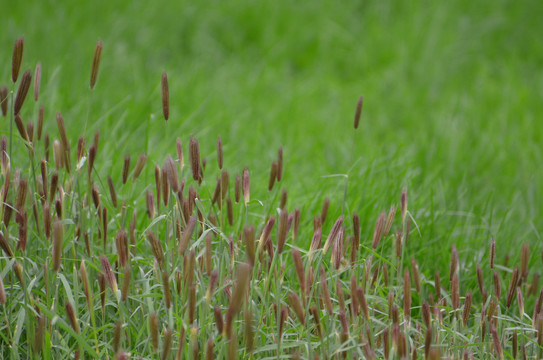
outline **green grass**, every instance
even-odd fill
[[[268,169],[281,145],[285,152],[285,176],[280,185],[288,191],[288,211],[300,206],[302,224],[296,246],[308,251],[313,232],[312,223],[327,196],[332,201],[323,232],[325,236],[345,205],[347,234],[352,212],[360,214],[363,258],[368,255],[377,214],[399,204],[401,189],[408,188],[409,210],[414,222],[402,267],[409,267],[411,256],[416,258],[428,288],[432,288],[434,271],[440,271],[446,289],[451,244],[459,250],[461,294],[472,288],[477,312],[481,310],[475,275],[476,263],[487,269],[490,239],[497,241],[497,263],[502,264],[509,253],[509,266],[500,271],[505,293],[511,266],[520,262],[520,244],[530,243],[530,267],[535,274],[541,269],[542,191],[541,149],[543,129],[538,116],[543,110],[543,48],[539,18],[543,5],[536,1],[514,3],[499,1],[439,3],[420,0],[399,5],[389,1],[280,3],[267,1],[249,4],[212,1],[157,5],[142,1],[59,4],[48,0],[30,5],[21,1],[2,7],[0,46],[0,85],[11,78],[11,53],[15,38],[25,35],[25,51],[21,73],[41,61],[43,68],[40,102],[45,108],[45,131],[57,139],[56,112],[63,112],[74,159],[77,138],[84,135],[89,146],[97,129],[101,134],[94,179],[112,219],[117,212],[108,201],[107,176],[112,176],[121,199],[129,204],[127,217],[120,216],[110,223],[107,255],[114,260],[114,234],[130,218],[132,207],[138,208],[138,235],[142,235],[151,223],[145,216],[145,191],[154,189],[154,164],[163,165],[167,154],[175,155],[175,139],[182,139],[187,157],[189,136],[196,136],[208,163],[201,194],[207,213],[217,171],[215,145],[220,134],[232,188],[235,175],[247,166],[251,172],[251,198],[264,203],[252,202],[247,218],[241,205],[235,206],[237,225],[223,232],[237,238],[246,219],[260,233],[267,213],[277,207],[279,195],[267,194]],[[63,271],[67,281],[48,279],[65,302],[64,283],[77,296],[79,320],[88,325],[91,321],[71,259],[85,257],[95,286],[96,326],[83,327],[83,337],[72,336],[63,305],[44,300],[42,269],[50,260],[50,244],[32,228],[26,254],[16,253],[23,265],[29,294],[48,306],[48,322],[60,315],[50,332],[53,357],[75,349],[76,341],[94,348],[96,339],[111,356],[111,332],[119,318],[125,319],[130,342],[122,345],[136,355],[150,356],[147,328],[140,323],[152,310],[163,312],[160,274],[153,273],[150,249],[145,236],[139,237],[133,269],[135,292],[127,309],[117,303],[109,291],[105,315],[101,317],[96,274],[101,271],[99,259],[101,241],[96,240],[91,258],[80,255],[81,244],[65,240]],[[5,357],[16,358],[17,351],[8,347],[6,339],[20,335],[22,344],[32,338],[32,330],[13,325],[31,311],[16,279],[12,274],[13,259],[0,258],[0,273],[10,297],[1,314],[4,319],[0,348]],[[123,156],[132,155],[132,168],[140,152],[149,154],[146,169],[135,185],[120,187]],[[15,130],[12,170],[22,169],[22,176],[31,184],[32,175],[27,153]],[[93,49],[98,38],[105,42],[97,88],[90,94],[88,87]],[[264,350],[253,357],[275,356],[274,326],[258,328],[256,347]],[[160,96],[161,72],[168,72],[171,100],[170,121],[163,121]],[[214,329],[210,309],[200,303],[200,351]],[[285,304],[289,289],[298,289],[290,255],[285,253],[286,281],[280,293]],[[285,337],[292,341],[310,339],[292,315]],[[174,213],[170,205],[152,227],[164,242],[165,230]],[[354,109],[359,95],[365,95],[361,126],[355,133],[352,128]],[[36,119],[38,106],[29,95],[20,116],[26,121]],[[221,270],[221,284],[230,272],[221,259],[228,247],[219,241],[215,265]],[[163,313],[160,320],[173,326],[176,352],[181,320]],[[351,272],[329,272],[330,286],[339,276],[348,288]],[[378,287],[368,298],[386,304],[387,291]],[[467,331],[450,329],[451,337],[465,335],[473,345],[479,341]],[[388,259],[391,236],[379,246],[377,253]],[[513,313],[503,309],[508,329],[518,325]],[[1,118],[0,132],[9,137],[9,118]],[[66,216],[65,233],[72,240],[75,229]],[[263,309],[255,304],[253,318],[272,305],[267,297]],[[77,192],[87,192],[85,168]],[[339,320],[325,318],[323,322],[339,330]],[[345,177],[336,174],[348,174],[347,197],[343,205]],[[18,227],[9,227],[15,249]],[[86,225],[98,231],[96,218],[90,217]],[[534,298],[527,298],[527,312],[531,318]],[[218,356],[227,352],[224,343],[217,342]],[[413,306],[419,306],[430,290],[426,289]],[[168,264],[182,268],[183,258]],[[29,348],[22,345],[21,358],[26,358]],[[203,295],[207,276],[198,283]],[[266,291],[253,283],[251,292]],[[44,154],[40,143],[36,165]],[[223,307],[228,301],[222,294],[218,302]],[[335,347],[339,342],[333,335],[328,341]],[[174,300],[184,304],[187,293]],[[363,266],[352,271],[358,276],[363,273]],[[486,274],[490,293],[492,274]],[[133,319],[124,318],[131,311],[136,312]],[[245,259],[241,250],[235,263]],[[445,334],[442,343],[453,344]],[[188,327],[185,341],[192,342]],[[179,175],[190,179],[189,171]]]

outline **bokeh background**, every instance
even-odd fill
[[[0,18],[0,83],[9,83],[12,47],[17,36],[25,35],[24,69],[33,69],[39,60],[44,68],[40,101],[45,107],[47,132],[58,138],[54,114],[61,110],[73,142],[82,135],[90,139],[98,128],[101,133],[99,172],[119,176],[124,155],[148,152],[151,162],[162,163],[167,153],[174,154],[177,136],[187,145],[190,135],[197,136],[210,166],[215,166],[215,141],[220,134],[224,143],[226,165],[233,174],[248,166],[251,170],[253,198],[266,198],[268,170],[280,146],[284,146],[286,162],[284,186],[289,192],[289,208],[301,206],[304,221],[311,222],[326,196],[332,200],[331,214],[337,216],[341,210],[345,177],[326,177],[335,174],[348,174],[347,210],[361,213],[364,237],[370,240],[377,214],[398,203],[402,188],[408,188],[409,208],[417,225],[409,244],[427,256],[419,257],[422,270],[447,265],[450,244],[458,246],[463,266],[469,266],[483,258],[491,238],[496,238],[499,256],[520,257],[520,243],[529,242],[540,255],[542,226],[543,50],[542,1],[318,1],[296,2],[268,1],[91,1],[38,1],[4,1]],[[88,84],[93,51],[98,38],[105,44],[97,87],[91,94]],[[170,121],[163,121],[160,97],[161,72],[168,72],[171,100]],[[364,105],[361,126],[355,133],[352,120],[356,102],[363,93]],[[22,115],[25,119],[36,118],[37,106],[25,105]],[[8,134],[8,122],[1,118],[1,134]]]

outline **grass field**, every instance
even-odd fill
[[[20,113],[22,120],[36,122],[40,105],[44,107],[44,131],[52,138],[48,178],[56,171],[64,193],[58,193],[62,211],[41,197],[27,149],[15,126],[12,135],[10,204],[15,204],[21,177],[29,183],[26,202],[28,229],[26,249],[20,249],[18,224],[2,222],[1,231],[15,254],[0,253],[0,274],[8,300],[0,308],[0,353],[6,358],[63,358],[79,350],[79,356],[105,358],[124,348],[134,358],[160,358],[169,335],[173,338],[171,356],[198,357],[205,353],[208,339],[214,344],[216,358],[330,357],[384,357],[384,341],[367,343],[391,331],[391,359],[402,355],[402,335],[409,354],[415,349],[422,358],[427,327],[433,330],[432,342],[444,357],[459,358],[465,349],[476,358],[499,356],[491,324],[507,358],[513,358],[512,335],[518,333],[518,354],[537,359],[543,339],[543,311],[537,316],[539,286],[531,277],[542,272],[542,158],[543,129],[538,114],[543,113],[543,29],[538,14],[543,13],[543,2],[465,1],[445,3],[425,1],[398,3],[389,1],[284,3],[268,1],[250,3],[217,1],[164,3],[139,1],[117,3],[99,0],[88,4],[15,1],[1,7],[0,82],[16,93],[19,85],[11,83],[13,43],[24,35],[24,54],[20,74],[42,62],[42,79],[38,102],[33,101],[33,85]],[[189,206],[200,216],[189,247],[177,254],[189,218],[172,190],[168,206],[161,205],[149,219],[145,194],[156,194],[154,166],[164,167],[167,154],[179,165],[179,178],[186,180],[185,195],[192,184],[201,198]],[[255,226],[256,245],[270,216],[277,218],[271,239],[276,247],[280,225],[281,189],[289,191],[285,211],[292,215],[300,209],[299,231],[290,230],[284,254],[262,253],[247,269],[249,226]],[[234,221],[228,225],[222,202],[211,204],[218,170],[216,148],[218,135],[222,138],[225,166],[231,175],[229,195],[233,201],[235,177],[248,167],[250,173],[250,203],[234,202]],[[314,217],[319,217],[326,197],[331,203],[321,231],[323,246],[337,218],[344,215],[340,233],[330,243],[342,243],[344,260],[338,270],[327,252],[309,251],[314,232]],[[49,204],[51,220],[63,225],[62,264],[58,273],[51,269],[53,243],[34,222],[33,205],[40,215]],[[104,309],[99,298],[99,274],[107,272],[99,257],[105,254],[122,286],[126,267],[131,269],[128,301],[108,289]],[[62,113],[71,149],[71,172],[54,166],[52,144],[59,136],[56,113]],[[517,285],[524,297],[526,314],[507,303],[508,284],[521,258],[522,244],[530,246]],[[124,228],[128,233],[134,209],[138,210],[129,266],[122,266],[115,238]],[[100,137],[93,175],[87,176],[88,161],[77,172],[77,138],[86,138],[86,157],[98,129]],[[201,185],[192,180],[188,143],[191,137],[198,139],[201,157],[208,160]],[[122,185],[123,158],[130,154],[132,170],[141,152],[148,158],[140,178]],[[391,231],[372,249],[378,215],[398,207]],[[284,178],[268,192],[269,171],[281,146],[284,152]],[[212,233],[212,266],[219,274],[217,294],[205,297],[210,280],[205,242]],[[96,40],[104,42],[97,86],[90,92],[89,79]],[[214,307],[230,316],[238,314],[233,332],[217,334]],[[301,286],[291,249],[300,248],[305,277],[314,272],[316,286]],[[355,264],[350,265],[353,214],[360,216],[360,246]],[[161,97],[161,73],[169,75],[170,119],[164,122]],[[320,265],[324,266],[334,309],[328,314],[321,299]],[[435,315],[428,327],[421,313],[432,292],[444,318]],[[147,240],[150,231],[160,239],[166,258],[160,266]],[[79,269],[84,259],[95,300],[87,302]],[[45,156],[43,141],[34,140],[34,170],[40,178],[40,162]],[[156,352],[149,337],[153,329],[154,313],[161,326],[159,348]],[[365,97],[359,129],[353,130],[354,109],[361,94]],[[394,255],[396,230],[404,241],[410,228],[409,241],[398,258]],[[474,301],[468,322],[463,324],[464,299],[470,290]],[[476,277],[476,265],[481,265],[489,296],[482,296]],[[368,299],[369,315],[355,306],[359,287]],[[0,117],[0,133],[10,139],[10,116]],[[445,302],[441,304],[434,280],[436,270],[441,274]],[[172,285],[172,306],[166,306],[163,273]],[[460,308],[456,310],[450,284],[459,279]],[[293,307],[292,293],[301,298],[306,325]],[[70,324],[66,302],[75,307],[79,332]],[[413,285],[413,304],[406,304],[405,273]],[[117,189],[119,207],[109,199],[108,175]],[[176,138],[183,142],[185,168],[177,161]],[[401,217],[400,195],[407,188],[408,213]],[[41,321],[45,324],[40,352],[34,343]],[[490,241],[496,242],[496,265],[490,270]],[[108,218],[107,245],[102,245],[104,207]],[[321,315],[323,334],[318,335],[312,305]],[[423,288],[418,289],[411,259],[416,259]],[[90,189],[95,185],[102,203],[94,208]],[[282,306],[288,307],[289,318],[279,331]],[[482,330],[477,321],[497,308]],[[237,287],[245,299],[243,306],[234,304]],[[343,305],[336,283],[344,284],[346,301]],[[492,278],[495,271],[503,288],[499,295]],[[116,323],[124,329],[115,348]],[[90,242],[88,250],[82,238],[88,229]],[[394,307],[387,298],[390,292],[397,294]],[[390,323],[395,305],[401,316]],[[387,265],[391,277],[385,281],[383,265]],[[6,167],[2,167],[2,183],[6,188]],[[253,335],[247,335],[248,323],[254,324]],[[253,351],[246,340],[254,336]],[[24,268],[19,278],[15,263]],[[230,236],[236,250],[230,254]],[[350,284],[353,276],[361,287]]]

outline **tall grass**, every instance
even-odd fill
[[[429,279],[411,239],[419,236],[413,212],[408,206],[407,191],[396,188],[398,201],[387,211],[348,213],[353,207],[346,186],[341,204],[320,197],[317,189],[307,189],[323,207],[317,214],[300,211],[304,204],[292,203],[284,186],[285,160],[290,156],[279,149],[267,182],[255,182],[249,167],[229,173],[227,167],[238,168],[229,153],[236,144],[217,143],[217,156],[204,157],[199,144],[216,143],[213,138],[186,136],[158,159],[144,154],[128,154],[106,174],[101,167],[114,157],[103,149],[115,149],[115,138],[80,133],[78,141],[68,136],[70,123],[58,111],[55,132],[38,137],[42,125],[31,120],[25,98],[31,82],[28,71],[21,78],[16,98],[2,95],[17,123],[12,152],[7,152],[7,139],[2,139],[0,302],[3,320],[0,326],[0,351],[5,358],[186,358],[405,358],[412,357],[537,358],[543,355],[543,294],[537,273],[528,267],[531,256],[528,244],[518,249],[521,265],[496,258],[496,241],[491,242],[488,257],[477,269],[459,257],[459,250],[452,246],[449,276]],[[90,85],[99,104],[98,66],[103,46],[99,41],[92,66]],[[165,72],[161,79],[163,116],[168,119],[171,105]],[[355,130],[347,118],[344,126],[354,131],[360,126],[362,98],[354,104]],[[360,219],[376,221],[373,231],[361,233]],[[330,206],[342,207],[343,214],[335,218],[327,214]],[[184,165],[183,144],[188,144],[189,168]],[[255,199],[255,191],[267,193],[264,198]]]

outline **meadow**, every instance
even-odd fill
[[[541,358],[543,347],[543,292],[538,280],[542,269],[542,142],[543,46],[538,16],[543,10],[541,2],[459,1],[455,3],[370,1],[360,2],[254,3],[205,1],[168,3],[96,1],[92,3],[18,2],[4,6],[0,44],[1,151],[0,352],[3,358],[207,358]]]

